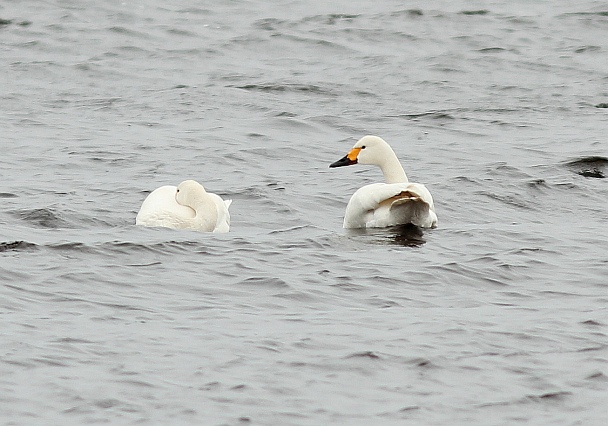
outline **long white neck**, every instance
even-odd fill
[[[385,157],[383,162],[379,166],[381,169],[385,179],[386,183],[405,183],[409,181],[404,170],[402,166],[397,157],[393,154],[391,157],[390,155]]]
[[[214,230],[218,219],[217,207],[211,197],[207,193],[198,194],[190,200],[190,206],[196,213],[195,217],[192,220],[192,228],[201,229],[212,231]]]

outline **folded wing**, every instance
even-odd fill
[[[416,183],[395,183],[391,184],[377,183],[362,187],[354,193],[347,207],[344,222],[344,228],[383,227],[411,223],[418,226],[426,228],[436,227],[437,221],[431,194],[424,185]]]

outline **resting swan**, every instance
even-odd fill
[[[379,137],[367,135],[357,142],[346,156],[331,164],[330,168],[345,166],[359,163],[379,166],[383,173],[386,183],[374,183],[360,188],[353,194],[346,208],[343,228],[385,227],[410,223],[423,228],[435,228],[437,224],[437,219],[431,194],[423,184],[415,183],[410,183],[397,157],[389,144]]]
[[[221,197],[215,194],[206,192],[203,186],[194,180],[187,180],[176,186],[162,186],[150,193],[144,201],[136,217],[136,225],[155,227],[164,227],[176,229],[188,229],[206,232],[214,232],[221,233],[229,231],[230,221],[230,215],[228,209],[232,201],[228,200],[224,201]]]

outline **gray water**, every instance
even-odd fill
[[[604,425],[608,416],[608,189],[607,184],[608,6],[602,1],[427,1],[423,2],[319,1],[13,1],[0,4],[0,129],[0,280],[0,417],[5,425],[59,424],[344,425]],[[379,170],[367,166],[329,169],[364,134],[380,135],[393,146],[411,180],[425,183],[434,196],[440,227],[422,235],[409,228],[350,233],[341,228],[345,205],[356,188],[382,179]],[[223,197],[233,199],[231,232],[224,235],[135,227],[134,218],[145,196],[156,187],[194,178]]]

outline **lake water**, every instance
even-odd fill
[[[318,1],[14,1],[0,4],[1,93],[0,220],[0,417],[5,425],[57,424],[342,425],[604,425],[608,416],[608,211],[608,108],[608,6],[602,1],[428,1],[424,2]],[[434,196],[440,227],[422,234],[398,228],[358,232],[342,230],[343,209],[357,187],[381,180],[380,170],[362,165],[329,169],[364,134],[380,135],[393,146],[411,180],[425,183]],[[144,197],[156,187],[193,178],[232,202],[232,232],[220,235],[133,226]]]

